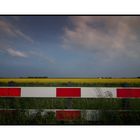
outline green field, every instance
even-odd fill
[[[131,86],[129,87],[133,86],[138,87],[140,86],[140,78],[0,78],[0,86],[8,86],[10,82],[12,82],[16,85],[14,86],[96,86],[94,87],[99,86]]]
[[[140,110],[140,99],[117,99],[113,98],[111,99],[97,98],[99,99],[93,98],[73,98],[69,99],[63,98],[0,98],[0,108],[3,109],[91,109],[110,110],[118,110],[125,109],[136,110]],[[69,106],[69,101],[71,102],[71,106]],[[128,103],[127,105],[123,103],[125,102],[124,101]]]

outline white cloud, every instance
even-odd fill
[[[15,33],[19,36],[31,43],[33,43],[34,42],[32,38],[21,31],[20,30],[16,30]]]
[[[25,52],[21,52],[21,51],[10,48],[9,48],[5,51],[9,52],[7,53],[11,55],[11,56],[24,58],[28,57],[26,53]]]
[[[81,67],[87,71],[87,67],[90,67],[91,72],[88,73],[94,73],[103,75],[122,76],[122,75],[127,76],[131,76],[138,75],[140,71],[140,61],[139,63],[140,55],[140,27],[139,25],[140,21],[140,17],[138,16],[73,16],[75,17],[70,17],[70,22],[68,27],[68,25],[64,28],[63,43],[63,47],[67,49],[72,49],[72,51],[84,53],[83,58],[84,61],[80,61],[79,63],[79,67]],[[87,60],[88,56],[90,56],[90,60]]]
[[[33,42],[34,44],[34,41],[30,36],[26,34],[10,22],[8,22],[8,20],[3,19],[5,18],[0,18],[0,36],[4,37],[0,40],[0,46],[1,52],[12,56],[25,58],[25,57],[29,56],[27,54],[29,53],[25,52],[19,51],[15,45],[13,46],[12,44],[14,43],[11,43],[12,41],[10,43],[9,39],[10,37],[13,41],[13,39],[17,40],[15,39],[19,39],[22,41],[20,42],[24,41],[28,42],[27,43],[31,45]]]
[[[0,32],[9,36],[12,37],[20,38],[25,40],[31,43],[33,43],[34,42],[32,38],[28,35],[13,25],[9,22],[5,21],[4,19],[0,19]]]
[[[7,22],[3,20],[0,20],[0,30],[1,32],[13,37],[14,36],[15,38],[16,35],[12,26],[12,25]]]
[[[134,54],[134,48],[136,46],[133,46],[133,50],[130,46],[128,49],[129,44],[133,45],[137,42],[139,41],[138,36],[136,32],[136,30],[138,27],[138,23],[140,22],[140,18],[139,17],[127,16],[73,16],[75,17],[70,17],[71,27],[67,26],[66,26],[64,30],[63,43],[63,47],[67,48],[80,49],[78,50],[84,49],[96,52],[115,52],[115,51],[127,53],[128,52],[132,50]],[[135,51],[136,54],[138,52],[136,51]]]

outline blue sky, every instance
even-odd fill
[[[140,76],[140,17],[138,16],[0,16],[0,77],[13,77],[36,76],[61,77],[136,77]]]

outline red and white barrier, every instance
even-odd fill
[[[94,88],[90,87],[0,87],[0,97],[41,97],[64,98],[140,98],[140,88],[112,88],[96,87],[98,88],[92,87]]]
[[[100,112],[101,114],[100,110],[86,110],[70,109],[44,109],[42,110],[41,111],[41,115],[44,116],[42,115],[47,115],[47,113],[49,114],[50,112],[54,113],[54,118],[58,121],[72,121],[81,119],[81,118],[88,121],[97,121],[99,120]],[[15,109],[10,109],[6,110],[2,109],[4,110],[0,110],[0,115],[6,113],[4,114],[12,113],[16,113],[17,110]],[[38,110],[36,109],[26,109],[30,116],[32,116],[33,114],[33,116],[37,114]],[[19,109],[18,111],[20,111]]]

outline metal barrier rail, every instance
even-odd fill
[[[37,116],[47,117],[51,117],[51,119],[58,121],[74,121],[78,120],[87,121],[91,121],[95,122],[104,120],[105,116],[107,118],[105,119],[112,121],[109,119],[113,119],[122,118],[124,122],[125,120],[123,119],[129,119],[127,118],[130,114],[131,119],[137,119],[140,123],[140,110],[134,110],[136,111],[128,110],[116,110],[118,111],[112,110],[91,110],[85,109],[87,110],[71,109],[44,109],[40,110],[36,109],[28,109],[22,110],[18,109],[0,109],[0,116],[5,115],[6,115],[6,118],[9,113],[9,119],[11,114],[14,116],[15,114],[15,116],[21,118],[23,114],[21,113],[24,113],[25,116],[32,119]],[[136,116],[137,114],[137,118]]]
[[[140,88],[124,88],[118,87],[119,88],[114,88],[96,87],[98,88],[92,87],[94,88],[88,87],[0,87],[0,97],[45,97],[62,98],[140,98]]]

